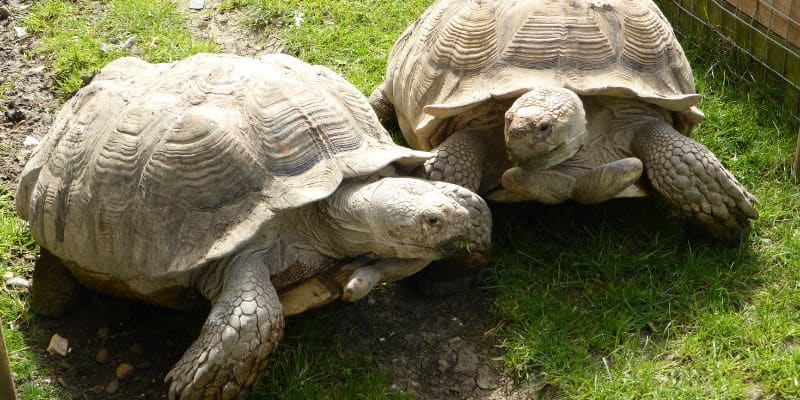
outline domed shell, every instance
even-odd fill
[[[536,86],[548,85],[568,88],[581,95],[602,95],[641,99],[677,113],[690,128],[704,117],[694,105],[698,102],[690,66],[668,22],[655,4],[647,0],[533,0],[529,1],[477,0],[440,0],[431,6],[397,41],[390,54],[385,87],[386,95],[394,105],[401,129],[412,147],[427,150],[439,144],[444,138],[439,131],[444,119],[467,111],[491,99],[513,98]]]
[[[135,58],[121,58],[109,64],[59,112],[52,127],[23,170],[17,198],[18,213],[29,222],[34,237],[44,247],[96,280],[108,275],[121,282],[140,279],[157,282],[154,278],[180,274],[240,249],[280,209],[295,207],[327,197],[347,178],[368,175],[393,162],[416,165],[431,155],[395,145],[359,91],[327,68],[309,65],[286,55],[271,55],[258,60],[229,55],[201,54],[170,64],[150,64]]]

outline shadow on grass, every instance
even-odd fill
[[[335,304],[288,320],[284,341],[274,354],[262,384],[250,398],[308,399],[313,398],[406,398],[389,385],[398,382],[400,391],[416,387],[415,398],[447,398],[448,392],[473,398],[496,396],[498,392],[476,388],[476,372],[443,368],[441,362],[451,357],[477,356],[477,367],[503,372],[495,360],[502,356],[523,386],[531,385],[545,398],[562,394],[633,356],[648,358],[663,357],[663,344],[686,333],[703,314],[740,308],[758,282],[756,257],[745,246],[731,250],[685,236],[680,219],[670,214],[668,207],[651,199],[613,201],[599,206],[518,204],[494,207],[494,258],[485,287],[446,298],[425,298],[407,284],[385,286],[358,304]],[[25,328],[30,348],[38,350],[47,370],[45,376],[57,382],[60,378],[73,398],[106,398],[94,393],[109,385],[120,362],[135,366],[133,377],[120,382],[118,398],[161,399],[165,391],[162,379],[197,335],[207,311],[177,312],[85,291],[80,303],[59,319],[39,319]],[[47,340],[55,332],[69,339],[72,352],[64,359],[46,354]],[[522,394],[530,388],[513,388],[508,378],[496,377],[494,384]],[[94,358],[103,347],[109,351],[109,359],[99,364]],[[506,324],[502,335],[487,334],[501,321]],[[450,392],[457,385],[463,392]],[[451,343],[461,343],[456,352]]]
[[[665,204],[651,198],[619,200],[593,206],[570,204],[547,206],[529,204],[494,206],[495,261],[487,287],[496,295],[494,311],[509,323],[502,344],[507,365],[523,379],[533,380],[545,399],[584,390],[598,379],[611,379],[616,364],[636,364],[635,359],[650,361],[673,357],[664,351],[665,344],[691,331],[703,315],[739,310],[760,282],[758,260],[747,242],[737,248],[729,248],[709,243],[685,233],[682,220]],[[650,384],[641,382],[638,390]]]

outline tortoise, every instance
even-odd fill
[[[640,197],[656,191],[681,211],[687,222],[712,239],[736,246],[750,231],[750,219],[757,219],[756,200],[706,147],[688,137],[693,127],[705,118],[697,107],[700,97],[696,92],[690,65],[666,18],[651,0],[522,0],[461,1],[441,0],[435,3],[399,37],[390,53],[385,80],[370,96],[370,103],[384,123],[395,119],[410,147],[437,153],[418,171],[420,176],[460,184],[498,202],[535,201],[553,205],[569,199],[589,205],[620,197]]]
[[[376,283],[408,277],[433,260],[470,251],[477,258],[488,250],[491,221],[487,205],[478,195],[456,185],[402,176],[432,155],[395,145],[359,90],[325,67],[313,66],[286,55],[269,55],[257,60],[231,55],[198,54],[175,63],[153,64],[131,57],[114,60],[64,105],[23,170],[16,200],[17,209],[40,245],[64,263],[48,267],[46,262],[35,265],[32,293],[34,310],[51,314],[63,311],[73,294],[74,281],[101,292],[180,309],[208,300],[211,309],[199,335],[166,377],[170,399],[232,399],[246,394],[266,367],[268,357],[283,335],[284,306],[290,315],[331,300],[331,292],[351,301],[364,296]],[[326,276],[334,288],[320,294],[318,274]],[[278,292],[290,293],[281,303]]]

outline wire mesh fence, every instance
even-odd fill
[[[800,119],[800,0],[655,0],[678,33],[690,33],[710,38],[715,37],[726,41],[748,58],[747,67],[748,71],[755,79],[768,80],[779,80],[787,106],[792,110],[796,118]],[[797,181],[800,176],[800,133],[798,133],[797,149],[794,162],[793,175]]]

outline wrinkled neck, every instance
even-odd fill
[[[298,209],[298,214],[295,220],[298,232],[306,242],[317,248],[319,252],[333,258],[354,257],[369,254],[374,250],[376,241],[374,224],[369,216],[372,211],[371,199],[378,183],[365,184],[361,183],[343,183],[341,187],[328,198]]]

